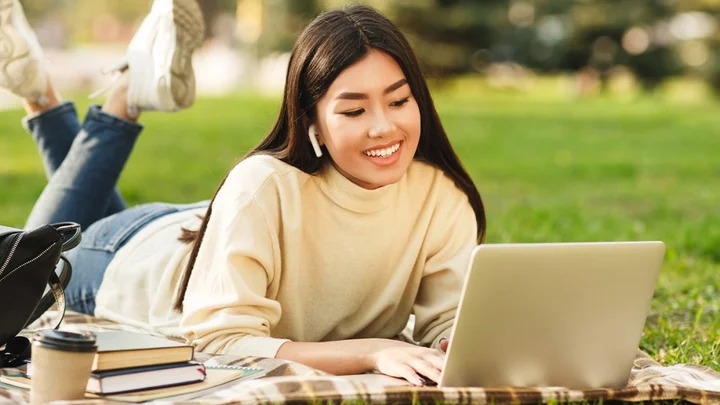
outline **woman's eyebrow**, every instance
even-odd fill
[[[359,100],[368,99],[368,95],[364,93],[352,92],[343,92],[336,97],[336,99],[355,100]],[[383,94],[388,94],[396,90],[406,84],[407,84],[407,79],[403,78],[392,84],[386,88],[383,92]]]

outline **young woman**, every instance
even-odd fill
[[[130,91],[120,84],[102,111],[91,109],[84,128],[66,152],[49,144],[78,131],[68,103],[38,112],[30,108],[29,128],[36,138],[52,176],[31,217],[29,226],[61,220],[79,221],[85,228],[83,245],[71,253],[76,271],[68,292],[71,308],[188,340],[200,351],[274,357],[296,361],[336,374],[355,374],[374,370],[422,385],[422,376],[437,381],[443,362],[443,351],[452,326],[471,251],[484,238],[485,218],[481,197],[448,141],[414,54],[405,38],[391,22],[369,7],[359,5],[322,14],[307,27],[296,42],[289,63],[282,106],[276,124],[264,140],[228,172],[211,202],[188,206],[152,204],[125,209],[113,188],[140,128],[123,111],[106,111],[114,103],[133,105]],[[395,339],[405,327],[411,314],[415,315],[414,338],[420,345],[408,344]],[[180,39],[170,54],[192,52]],[[134,66],[130,63],[129,90],[133,90]]]

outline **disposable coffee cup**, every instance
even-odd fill
[[[97,348],[95,335],[91,333],[75,333],[53,330],[44,330],[36,333],[33,339],[31,358],[31,364],[32,370],[30,399],[31,405],[39,405],[58,400],[72,400],[83,399]]]

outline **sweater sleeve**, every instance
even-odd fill
[[[267,297],[268,288],[274,277],[279,277],[280,261],[278,236],[269,224],[268,219],[255,196],[234,190],[229,180],[217,195],[212,207],[212,213],[188,284],[180,327],[183,335],[200,351],[214,353],[266,357],[274,357],[282,344],[288,340],[271,338],[270,332],[280,319],[281,313],[280,303]]]
[[[463,193],[461,200],[447,198],[448,203],[436,211],[431,222],[428,242],[431,243],[413,310],[416,318],[413,339],[424,346],[439,347],[439,341],[443,338],[448,338],[451,332],[471,254],[476,245],[477,231],[476,217],[472,208]]]

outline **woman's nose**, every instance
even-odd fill
[[[369,129],[368,134],[371,137],[380,137],[395,132],[397,129],[393,123],[388,121],[385,117],[379,117],[379,119],[375,121],[375,125]]]

